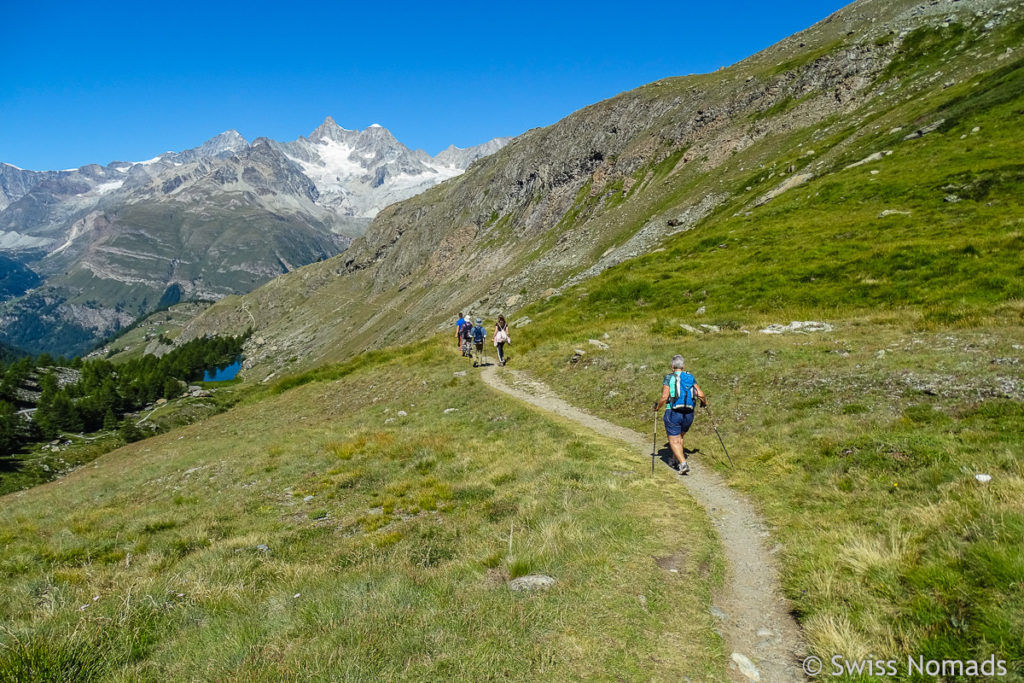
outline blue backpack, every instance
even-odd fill
[[[474,343],[483,343],[486,337],[486,329],[482,326],[474,326],[472,329],[472,336]]]
[[[695,383],[695,379],[693,375],[685,372],[673,373],[675,381],[669,383],[670,393],[669,405],[672,410],[680,412],[694,412],[696,405],[696,398],[694,389]]]

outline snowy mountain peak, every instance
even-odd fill
[[[200,153],[210,156],[214,156],[226,152],[237,152],[243,150],[250,145],[243,136],[236,130],[231,129],[221,133],[207,141],[198,149]]]
[[[243,144],[247,145],[248,143],[242,135],[236,129],[230,129],[217,135],[208,142],[218,141],[227,144]]]
[[[510,142],[512,138],[506,137],[499,137],[479,145],[466,148],[461,148],[451,145],[434,157],[434,162],[444,166],[465,169],[476,160],[494,153]]]
[[[316,128],[310,135],[309,140],[316,142],[327,140],[341,141],[346,138],[346,134],[351,132],[339,126],[331,116],[327,116],[321,125]]]
[[[289,143],[271,143],[301,169],[302,173],[315,185],[318,195],[317,204],[331,210],[342,219],[354,221],[364,225],[385,206],[418,193],[433,185],[460,174],[472,161],[482,156],[483,146],[462,150],[451,148],[434,159],[421,150],[413,151],[396,139],[387,128],[375,123],[361,131],[343,129],[329,116],[308,136]],[[484,145],[495,152],[506,141],[492,141]]]

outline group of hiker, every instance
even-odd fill
[[[473,358],[473,367],[483,366],[484,362],[484,345],[487,339],[487,331],[484,326],[482,318],[478,317],[472,322],[467,320],[461,312],[457,324],[457,347],[461,349],[462,357]],[[511,343],[507,321],[503,315],[498,315],[493,337],[493,344],[496,348],[499,365],[506,365],[505,346]]]
[[[670,362],[671,372],[663,377],[661,398],[654,405],[655,414],[664,407],[663,422],[668,438],[669,446],[674,459],[672,466],[678,473],[684,475],[690,472],[684,447],[684,437],[692,425],[697,406],[708,406],[707,397],[696,382],[695,377],[685,370],[685,361],[682,355],[675,355]],[[457,345],[464,357],[473,358],[473,367],[483,366],[484,362],[484,345],[487,339],[487,332],[482,318],[478,317],[471,321],[460,312],[457,324]],[[504,366],[506,362],[504,347],[511,343],[507,323],[504,315],[499,315],[495,327],[492,343],[496,347],[499,365]]]

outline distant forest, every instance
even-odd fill
[[[209,337],[192,340],[161,357],[150,355],[117,364],[106,360],[54,359],[44,353],[36,358],[25,357],[0,361],[0,455],[11,455],[31,443],[55,438],[62,432],[88,432],[119,429],[128,442],[141,437],[134,423],[123,417],[160,398],[177,398],[185,392],[188,382],[201,380],[205,371],[228,365],[240,355],[247,334],[236,337]],[[18,410],[33,407],[35,411],[30,419]],[[71,377],[76,380],[61,385],[60,376]],[[61,372],[60,368],[68,368],[76,372]]]
[[[28,290],[41,284],[42,280],[35,272],[20,262],[0,253],[0,301],[19,296]]]

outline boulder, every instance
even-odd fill
[[[825,322],[813,321],[794,321],[787,325],[773,324],[759,331],[765,334],[781,334],[789,332],[799,332],[803,333],[816,332],[828,332],[833,330],[833,326]]]
[[[515,591],[545,590],[556,584],[556,579],[547,575],[537,574],[531,574],[511,580],[508,584],[510,590]]]

